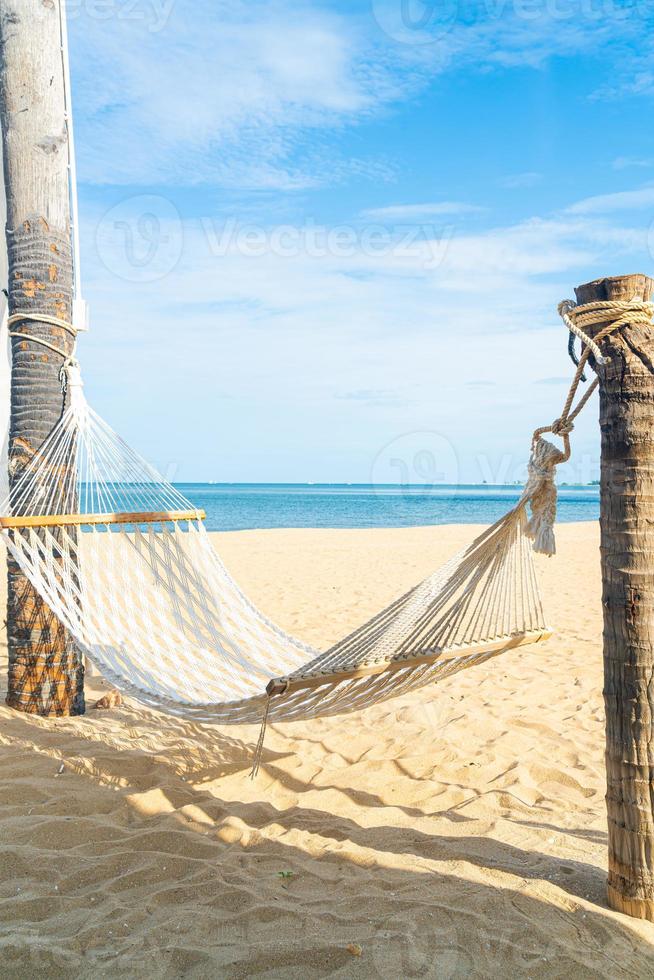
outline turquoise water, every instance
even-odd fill
[[[498,519],[520,497],[520,486],[440,486],[434,487],[381,485],[225,484],[177,484],[178,489],[197,507],[206,510],[208,530],[233,530],[290,527],[347,528],[397,527],[459,523],[489,524]],[[597,486],[559,487],[558,520],[563,521],[597,520],[599,516],[599,491]]]

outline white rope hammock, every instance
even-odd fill
[[[119,688],[151,706],[203,721],[234,723],[297,719],[350,711],[411,691],[513,648],[549,637],[534,568],[532,550],[552,554],[556,504],[555,467],[569,457],[569,432],[590,391],[571,409],[591,348],[586,344],[561,418],[535,433],[527,483],[517,506],[440,569],[327,651],[320,651],[288,635],[254,607],[228,574],[203,528],[203,514],[120,439],[86,402],[77,363],[67,363],[68,408],[42,447],[14,480],[8,497],[0,504],[0,529],[10,551],[29,580],[103,675]],[[582,309],[584,325],[613,317],[611,329],[652,319],[650,304],[597,304]],[[548,430],[563,438],[563,451],[542,437]],[[562,312],[572,323],[576,312],[568,304]],[[574,332],[586,337],[577,321]]]

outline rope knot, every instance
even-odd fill
[[[568,435],[574,430],[574,422],[570,419],[558,418],[551,424],[551,432],[555,435],[559,436]]]

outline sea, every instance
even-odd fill
[[[346,484],[255,484],[185,483],[175,485],[194,505],[206,512],[206,528],[212,531],[226,531],[273,528],[369,528],[418,526],[458,523],[491,524],[504,514],[519,498],[522,487],[517,485],[439,485],[435,486]],[[599,517],[599,486],[563,486],[559,486],[558,521],[596,521]]]

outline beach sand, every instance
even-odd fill
[[[605,903],[606,852],[600,586],[597,526],[591,523],[558,526],[559,555],[538,561],[551,625],[559,632],[546,644],[520,649],[418,693],[356,714],[270,728],[260,776],[254,783],[248,777],[257,728],[222,728],[212,734],[129,704],[108,712],[90,711],[84,718],[47,721],[0,709],[0,976],[221,977],[645,977],[654,974],[654,926],[609,911]],[[253,599],[285,628],[314,643],[327,645],[419,579],[475,535],[470,526],[385,530],[297,530],[242,532],[215,536],[225,562]],[[96,676],[87,682],[89,706],[106,688]]]

